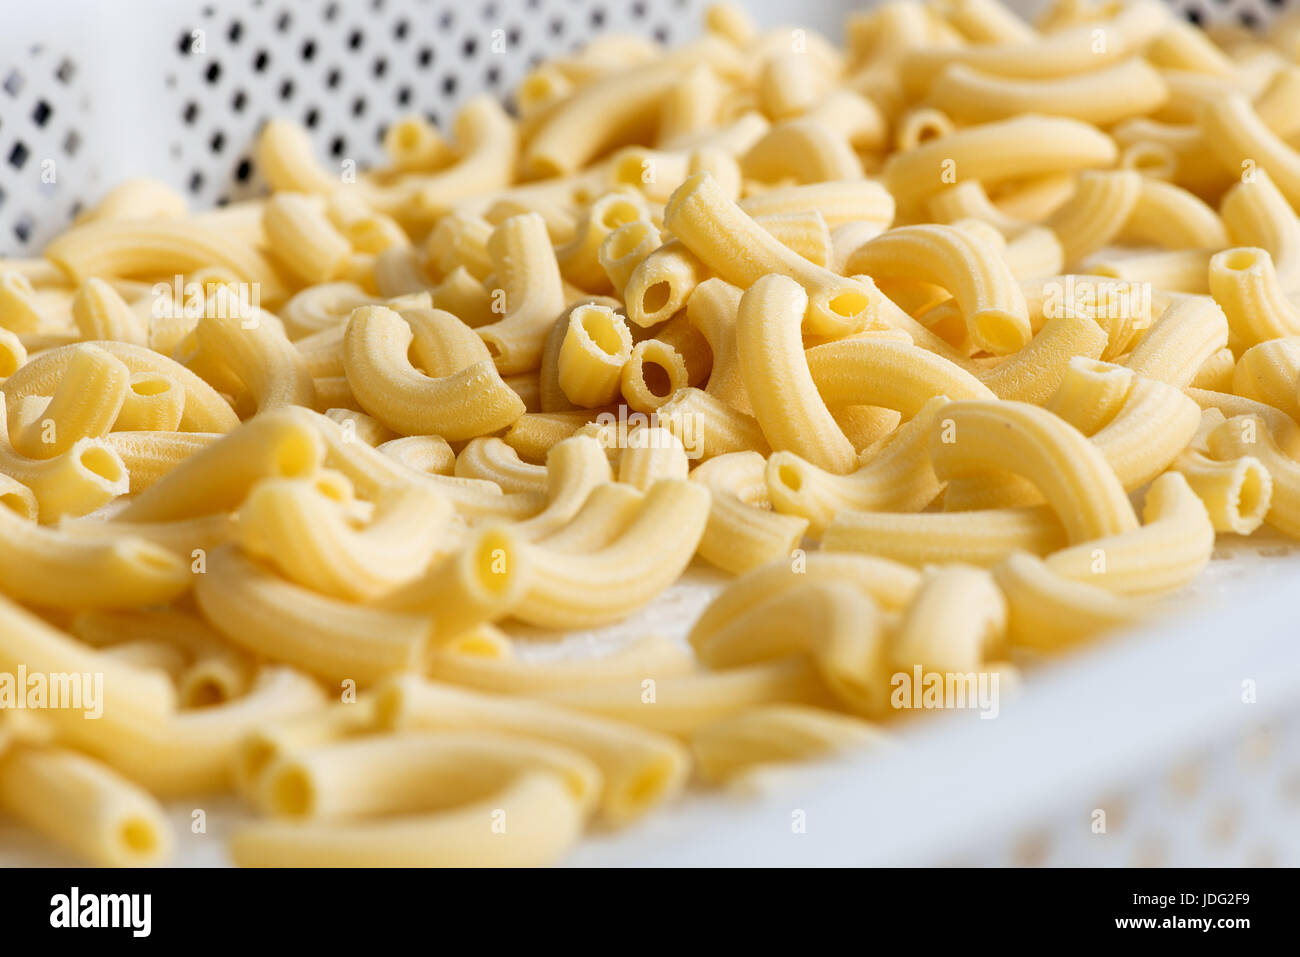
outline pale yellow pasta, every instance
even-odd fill
[[[524,556],[532,566],[532,580],[522,601],[511,610],[513,615],[523,621],[543,627],[584,627],[618,620],[655,597],[680,575],[690,560],[706,526],[711,493],[696,482],[663,479],[651,487],[635,516],[612,542],[587,554],[560,553],[542,543],[524,548]]]
[[[1213,299],[1205,296],[1180,297],[1164,311],[1125,360],[1124,365],[1141,375],[1182,388],[1190,384],[1199,369],[1210,356],[1228,344],[1228,323],[1223,310]]]
[[[1158,245],[1173,249],[1189,247],[1219,249],[1229,245],[1226,228],[1218,214],[1202,200],[1191,192],[1178,186],[1144,176],[1132,211],[1121,232],[1123,239],[1138,245]]]
[[[467,443],[455,460],[453,474],[459,477],[485,480],[496,483],[505,493],[538,490],[546,484],[546,467],[523,462],[516,451],[501,440],[494,437],[474,439]]]
[[[1211,433],[1208,439],[1210,455],[1219,461],[1230,461],[1246,457],[1257,459],[1267,471],[1271,479],[1272,493],[1265,520],[1271,526],[1292,537],[1300,537],[1300,467],[1294,458],[1283,451],[1263,418],[1256,415],[1241,415],[1230,418]]]
[[[1207,274],[1210,260],[1213,254],[1211,250],[1148,251],[1118,252],[1112,255],[1090,257],[1086,268],[1095,274],[1122,280],[1130,284],[1140,284],[1173,293],[1203,296],[1209,293]]]
[[[277,257],[297,279],[306,284],[329,282],[340,274],[352,248],[346,237],[341,234],[330,221],[324,210],[307,195],[282,191],[275,194],[267,201],[263,215],[263,226],[268,240]]]
[[[1205,136],[1205,144],[1229,172],[1236,175],[1259,168],[1267,172],[1281,193],[1293,204],[1300,199],[1300,155],[1268,127],[1255,111],[1249,99],[1242,93],[1224,91],[1201,104],[1197,117]]]
[[[980,122],[1029,113],[1069,117],[1100,126],[1106,126],[1127,118],[1152,112],[1163,105],[1169,94],[1168,87],[1158,72],[1143,59],[1134,58],[1094,71],[1044,79],[1007,77],[985,72],[961,63],[953,63],[944,69],[929,90],[928,102],[960,122]]]
[[[45,323],[31,283],[26,276],[13,270],[0,271],[0,328],[17,333],[32,333],[38,331]]]
[[[677,793],[682,788],[690,765],[684,749],[673,739],[641,729],[570,711],[541,702],[491,695],[412,678],[394,679],[375,691],[379,726],[394,730],[414,729],[436,731],[489,730],[539,740],[581,753],[594,763],[604,780],[599,801],[602,816],[613,824],[626,824]]]
[[[723,718],[699,728],[691,735],[690,746],[698,772],[709,782],[725,782],[767,765],[786,765],[823,758],[839,753],[878,748],[887,740],[882,732],[862,720],[827,710],[794,704],[774,704],[761,706]]]
[[[949,404],[936,419],[930,446],[936,474],[943,480],[990,470],[1013,469],[1036,486],[1060,519],[1072,544],[1135,529],[1138,522],[1120,481],[1100,450],[1069,425],[1042,409],[1022,403],[963,401]]]
[[[258,138],[256,149],[258,168],[275,190],[292,190],[310,193],[329,193],[340,185],[341,177],[329,175],[317,162],[306,130],[296,124],[274,118],[264,126]]]
[[[1284,295],[1272,258],[1266,249],[1251,247],[1240,247],[1219,252],[1211,259],[1209,269],[1209,289],[1216,302],[1222,307],[1229,325],[1229,342],[1241,348],[1249,348],[1272,339],[1300,334],[1300,309]]]
[[[1075,192],[1066,203],[1053,213],[1048,223],[1062,243],[1067,264],[1077,263],[1086,256],[1109,244],[1129,222],[1141,194],[1143,179],[1138,173],[1127,170],[1107,172],[1086,171],[1079,176]]]
[[[996,566],[993,572],[1006,600],[1008,612],[1008,639],[1013,644],[1044,652],[1054,652],[1067,650],[1102,633],[1134,623],[1150,610],[1149,604],[1140,598],[1114,594],[1096,585],[1063,577],[1055,573],[1040,559],[1025,553],[1017,553]]]
[[[166,430],[131,430],[111,432],[104,440],[106,446],[119,456],[129,477],[129,491],[134,495],[140,494],[165,477],[179,464],[223,437],[217,433],[182,432]]]
[[[56,748],[17,746],[0,755],[0,806],[11,816],[98,866],[147,866],[165,862],[171,851],[172,835],[162,807],[150,794],[92,759],[74,751]]]
[[[909,207],[923,202],[945,187],[968,179],[977,180],[986,185],[1042,174],[1111,166],[1119,156],[1113,141],[1090,125],[1067,118],[1028,116],[967,127],[939,139],[923,142],[913,149],[892,155],[884,165],[884,183],[901,206]]]
[[[57,389],[37,419],[25,425],[18,425],[12,415],[9,424],[11,445],[19,454],[36,459],[50,459],[67,451],[80,439],[101,437],[110,430],[122,408],[129,385],[130,374],[125,366],[110,354],[91,345],[80,345],[75,347]]]
[[[619,394],[620,372],[631,355],[633,344],[631,335],[623,318],[607,306],[585,305],[571,311],[558,358],[558,383],[567,398],[576,405],[590,408],[607,404]]]
[[[682,355],[668,343],[658,339],[645,339],[633,346],[619,373],[619,387],[621,395],[629,407],[639,413],[648,413],[667,403],[673,394],[690,384],[689,370]]]
[[[457,154],[456,162],[417,180],[412,195],[399,194],[396,206],[391,212],[400,215],[406,202],[413,201],[415,212],[422,218],[433,219],[446,212],[459,201],[470,196],[505,187],[512,179],[511,171],[518,154],[518,133],[513,122],[494,98],[480,95],[472,98],[462,106],[456,118],[453,129]]]
[[[782,272],[803,284],[807,294],[807,321],[810,333],[836,334],[857,331],[866,325],[872,305],[867,287],[814,265],[782,244],[724,196],[708,172],[687,178],[666,207],[664,224],[686,247],[725,280],[746,289],[771,272]],[[641,291],[640,314],[635,306],[629,306],[629,319],[636,324],[648,324],[647,317],[661,308],[655,284]],[[636,273],[628,291],[635,291]]]
[[[72,301],[72,316],[83,339],[92,340],[117,340],[139,345],[146,345],[148,332],[145,324],[111,285],[102,279],[89,278],[79,287]]]
[[[698,554],[711,563],[733,574],[739,575],[775,560],[788,557],[800,543],[809,523],[802,516],[781,514],[772,510],[765,477],[766,464],[762,455],[751,450],[714,456],[691,471],[690,479],[708,486],[712,496],[708,521],[698,547]]]
[[[1025,347],[982,375],[981,383],[999,398],[1042,405],[1055,394],[1066,375],[1068,366],[1078,357],[1097,359],[1105,353],[1108,335],[1097,323],[1085,317],[1055,317],[1047,321]]]
[[[855,180],[863,177],[863,167],[847,137],[821,120],[804,117],[776,124],[741,157],[741,170],[747,178],[763,182],[780,182],[792,180],[798,183]]]
[[[503,382],[488,357],[436,379],[413,367],[407,357],[414,335],[406,319],[386,307],[368,306],[357,309],[349,319],[344,341],[344,359],[349,385],[364,409],[388,427],[405,434],[437,434],[448,440],[465,439],[491,432],[511,424],[524,410],[523,402]]]
[[[476,330],[487,344],[499,371],[504,373],[523,372],[535,368],[540,360],[543,342],[554,320],[564,307],[564,298],[558,265],[541,217],[534,213],[510,218],[492,232],[489,246],[503,302],[503,317]]]
[[[1140,529],[1083,543],[1055,553],[1045,559],[1046,567],[1056,574],[1125,595],[1139,595],[1172,591],[1184,585],[1198,575],[1209,561],[1214,542],[1214,529],[1205,507],[1180,472],[1167,472],[1153,482],[1147,492],[1144,513],[1145,523]]]
[[[917,566],[958,561],[988,568],[1019,550],[1043,556],[1065,545],[1065,534],[1059,520],[1044,506],[1031,507],[951,512],[896,513],[892,512],[840,511],[828,524],[822,536],[822,546],[824,550],[858,552]]]
[[[659,407],[655,414],[661,424],[679,438],[692,456],[704,459],[733,452],[752,451],[766,454],[771,450],[757,420],[699,389],[685,388],[676,392],[670,400]]]
[[[1300,412],[1300,404],[1297,400],[1297,385],[1300,381],[1300,337],[1292,336],[1263,342],[1245,350],[1234,368],[1231,391],[1237,395],[1278,408],[1294,419]]]
[[[1237,245],[1260,247],[1266,250],[1272,258],[1284,291],[1292,292],[1300,288],[1300,219],[1264,169],[1243,171],[1240,181],[1225,193],[1220,206],[1220,212],[1231,241]]]
[[[991,574],[985,570],[959,564],[950,564],[926,573],[918,592],[888,643],[888,659],[891,666],[905,673],[918,665],[924,672],[965,673],[977,671],[984,662],[997,656],[1005,639],[1007,624],[1006,603]]]

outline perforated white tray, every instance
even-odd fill
[[[1171,600],[1175,617],[1032,672],[1022,692],[991,722],[964,715],[924,717],[902,728],[903,748],[812,770],[741,795],[696,793],[626,832],[592,835],[570,858],[574,864],[1142,864],[1300,864],[1300,548],[1263,534],[1246,541],[1223,540],[1207,574],[1188,593]],[[483,90],[508,92],[536,59],[564,52],[598,32],[630,31],[678,43],[697,32],[703,0],[120,0],[53,0],[31,5],[7,0],[0,32],[0,255],[31,255],[114,182],[132,175],[154,175],[187,192],[196,207],[241,197],[260,188],[248,151],[258,124],[272,114],[306,123],[323,157],[377,160],[384,123],[413,110],[446,121],[465,98]],[[696,570],[649,609],[616,627],[522,648],[534,657],[597,653],[648,629],[679,637],[722,580],[706,570]],[[224,838],[241,811],[231,800],[198,800],[173,804],[182,864],[224,864]],[[836,36],[847,1],[745,3],[766,24],[797,22]],[[1270,0],[1179,0],[1202,21],[1266,22],[1283,6]],[[0,822],[0,865],[76,863],[41,841]],[[191,811],[207,811],[207,833],[191,834]],[[791,828],[796,811],[804,814],[806,833]],[[1106,832],[1093,832],[1098,810],[1105,812]],[[1255,688],[1254,704],[1243,701],[1243,681]]]

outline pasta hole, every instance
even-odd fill
[[[276,755],[276,749],[265,740],[253,739],[246,742],[240,750],[239,759],[241,777],[246,781],[256,780],[269,765]]]
[[[999,311],[989,310],[976,316],[975,327],[978,335],[987,346],[993,351],[1004,354],[1016,351],[1024,345],[1024,336],[1021,324],[1010,314]]]
[[[1256,263],[1256,256],[1254,252],[1248,249],[1235,249],[1225,255],[1224,262],[1228,269],[1240,271],[1250,270]]]
[[[1260,521],[1269,504],[1264,470],[1254,466],[1247,466],[1244,471],[1236,496],[1236,511],[1243,520],[1250,522]]]
[[[145,397],[157,396],[166,393],[171,387],[170,381],[161,377],[151,377],[137,380],[131,383],[130,389],[134,394]]]
[[[286,816],[301,817],[308,815],[313,809],[315,802],[313,785],[308,774],[300,768],[288,768],[277,774],[271,785],[271,800],[273,808],[276,812]]]
[[[670,396],[673,391],[672,379],[668,370],[658,363],[646,361],[642,365],[642,378],[645,385],[651,394],[658,398],[664,398]]]
[[[780,482],[791,491],[796,492],[800,491],[802,486],[802,478],[800,472],[795,466],[788,464],[784,464],[778,467],[777,475]]]
[[[207,677],[194,682],[187,690],[185,702],[188,707],[201,708],[222,704],[229,698],[223,685],[213,678]]]
[[[120,460],[107,449],[96,447],[84,449],[79,458],[80,464],[90,472],[112,483],[120,481],[124,476]]]
[[[277,473],[283,477],[302,477],[312,472],[316,466],[317,448],[308,433],[302,432],[287,437],[281,442],[278,452],[276,462]]]
[[[8,508],[24,518],[33,519],[36,517],[32,512],[29,501],[20,494],[12,492],[0,494],[0,507]]]
[[[642,312],[647,315],[653,315],[664,309],[669,301],[671,293],[671,285],[666,281],[662,281],[652,284],[642,295]]]
[[[827,302],[828,309],[837,316],[851,318],[859,315],[868,309],[870,301],[868,297],[863,293],[848,289],[833,296]]]
[[[603,226],[611,231],[638,219],[640,215],[637,208],[631,201],[620,201],[611,204],[604,209],[601,221]]]
[[[618,333],[616,326],[600,313],[594,314],[590,313],[581,320],[581,327],[593,343],[603,352],[611,356],[616,356],[623,352],[625,345]]]
[[[123,821],[119,829],[119,839],[124,847],[134,855],[147,856],[156,852],[159,846],[158,832],[151,822],[143,818],[137,817],[131,817]]]

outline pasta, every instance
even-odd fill
[[[163,183],[134,179],[109,191],[39,253],[0,261],[0,706],[12,672],[103,678],[87,708],[0,709],[0,810],[95,865],[168,863],[186,836],[171,832],[165,798],[236,791],[246,802],[228,849],[235,863],[256,866],[549,865],[591,830],[633,825],[696,785],[725,785],[827,757],[872,761],[913,705],[896,695],[898,679],[935,673],[1013,691],[1020,671],[1181,603],[1227,535],[1300,535],[1300,76],[1291,21],[1266,34],[1195,30],[1154,0],[1061,0],[1030,25],[993,0],[895,0],[849,16],[844,51],[804,28],[765,29],[730,4],[709,8],[701,38],[677,49],[611,35],[527,70],[510,112],[489,95],[471,96],[447,128],[428,114],[377,116],[385,161],[370,169],[318,156],[307,128],[272,119],[252,146],[262,195],[200,213]]]

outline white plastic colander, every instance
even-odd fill
[[[1262,532],[1248,540],[1221,539],[1210,569],[1189,593],[1174,599],[1179,615],[1037,671],[994,721],[963,714],[910,721],[894,751],[768,781],[746,794],[695,794],[625,832],[590,837],[570,859],[576,864],[1300,864],[1300,547]],[[111,185],[129,176],[152,175],[182,190],[197,208],[240,198],[261,188],[250,150],[256,129],[270,115],[291,118],[307,126],[323,159],[376,161],[385,124],[414,111],[446,125],[465,98],[485,90],[506,96],[532,64],[607,32],[633,32],[676,44],[697,33],[705,0],[51,0],[39,4],[4,0],[0,36],[0,256],[32,255]],[[596,653],[649,628],[680,637],[722,578],[694,572],[668,595],[625,624],[525,651],[538,656]],[[235,808],[229,801],[174,804],[181,863],[218,864]],[[745,3],[764,24],[795,23],[838,37],[842,16],[863,5],[831,0]],[[1266,25],[1286,0],[1180,0],[1175,5],[1197,21]],[[73,863],[47,844],[0,824],[0,864]],[[200,806],[209,814],[206,834],[191,834],[191,811]]]

